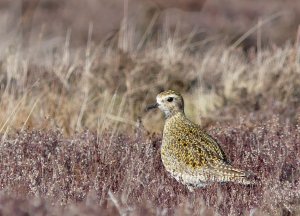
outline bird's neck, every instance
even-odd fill
[[[178,119],[176,120],[186,118],[184,112],[177,112],[175,113],[170,113],[170,115],[165,115],[165,123],[169,122],[173,122],[171,121]]]
[[[172,118],[176,116],[185,116],[184,111],[182,110],[166,110],[165,112],[164,110],[165,119],[167,120]]]
[[[164,124],[163,137],[173,136],[172,135],[172,131],[176,130],[176,129],[180,123],[185,122],[186,118],[183,112],[179,112],[167,118],[166,119]]]

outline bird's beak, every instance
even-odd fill
[[[158,107],[158,103],[157,103],[147,106],[145,110],[148,111],[151,109],[157,108]]]

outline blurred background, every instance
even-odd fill
[[[296,0],[275,0],[269,1],[247,0],[243,1],[233,0],[128,0],[121,1],[113,0],[90,0],[84,1],[74,0],[70,1],[48,0],[21,0],[15,1],[1,0],[0,4],[1,16],[1,34],[2,38],[9,38],[22,36],[24,41],[27,45],[36,43],[36,39],[41,38],[52,39],[65,38],[68,30],[71,31],[71,42],[77,45],[85,45],[87,41],[89,26],[93,24],[93,31],[92,38],[95,43],[99,43],[112,37],[116,34],[125,18],[128,19],[128,24],[135,29],[136,33],[143,33],[153,20],[155,28],[164,27],[182,34],[190,34],[192,31],[197,37],[202,39],[210,36],[214,36],[220,40],[226,38],[230,42],[235,40],[260,22],[268,21],[261,27],[262,31],[260,36],[263,43],[270,43],[281,44],[288,40],[294,40],[300,20],[300,6]],[[257,33],[253,32],[247,38],[245,46],[256,46],[257,37]],[[162,29],[154,29],[159,31]]]
[[[296,46],[297,40],[297,32],[300,21],[300,3],[296,0],[124,0],[72,0],[68,1],[52,0],[0,0],[1,69],[0,73],[1,109],[0,120],[2,124],[2,131],[8,132],[15,129],[28,127],[39,128],[61,128],[67,133],[86,128],[101,130],[110,127],[116,130],[134,128],[137,121],[141,118],[146,128],[152,131],[160,131],[162,127],[162,119],[159,113],[144,113],[143,108],[154,100],[156,94],[162,90],[171,88],[183,93],[186,99],[186,109],[189,116],[205,127],[220,122],[230,122],[237,114],[251,116],[248,122],[268,119],[270,115],[278,114],[285,120],[296,122],[298,118],[300,90],[299,78],[299,54]]]

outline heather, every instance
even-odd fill
[[[4,141],[1,147],[1,194],[2,212],[9,211],[28,212],[49,215],[53,213],[51,209],[55,209],[56,214],[74,215],[75,210],[84,214],[91,214],[104,211],[108,214],[150,215],[159,214],[195,215],[204,214],[238,215],[245,214],[263,215],[267,214],[276,215],[299,213],[299,159],[300,154],[299,141],[300,128],[287,123],[280,123],[278,118],[274,117],[267,122],[258,124],[253,128],[248,128],[242,119],[233,125],[220,125],[208,130],[219,140],[235,166],[244,168],[258,175],[257,185],[251,186],[236,185],[232,183],[220,184],[214,184],[206,188],[198,189],[193,193],[189,192],[186,187],[178,183],[168,175],[164,169],[160,160],[159,149],[161,142],[161,135],[150,135],[141,127],[131,136],[119,134],[114,135],[105,130],[102,134],[91,131],[85,131],[67,138],[59,131],[22,131]],[[42,201],[37,197],[43,197]]]

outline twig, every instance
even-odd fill
[[[281,16],[282,16],[283,12],[278,12],[266,19],[261,21],[262,22],[258,22],[255,26],[251,28],[238,39],[238,40],[229,48],[234,49],[242,43],[247,37],[253,33],[262,26],[268,23]]]
[[[108,193],[109,197],[115,206],[121,216],[126,215],[126,213],[122,209],[118,201],[111,191],[109,189]]]

